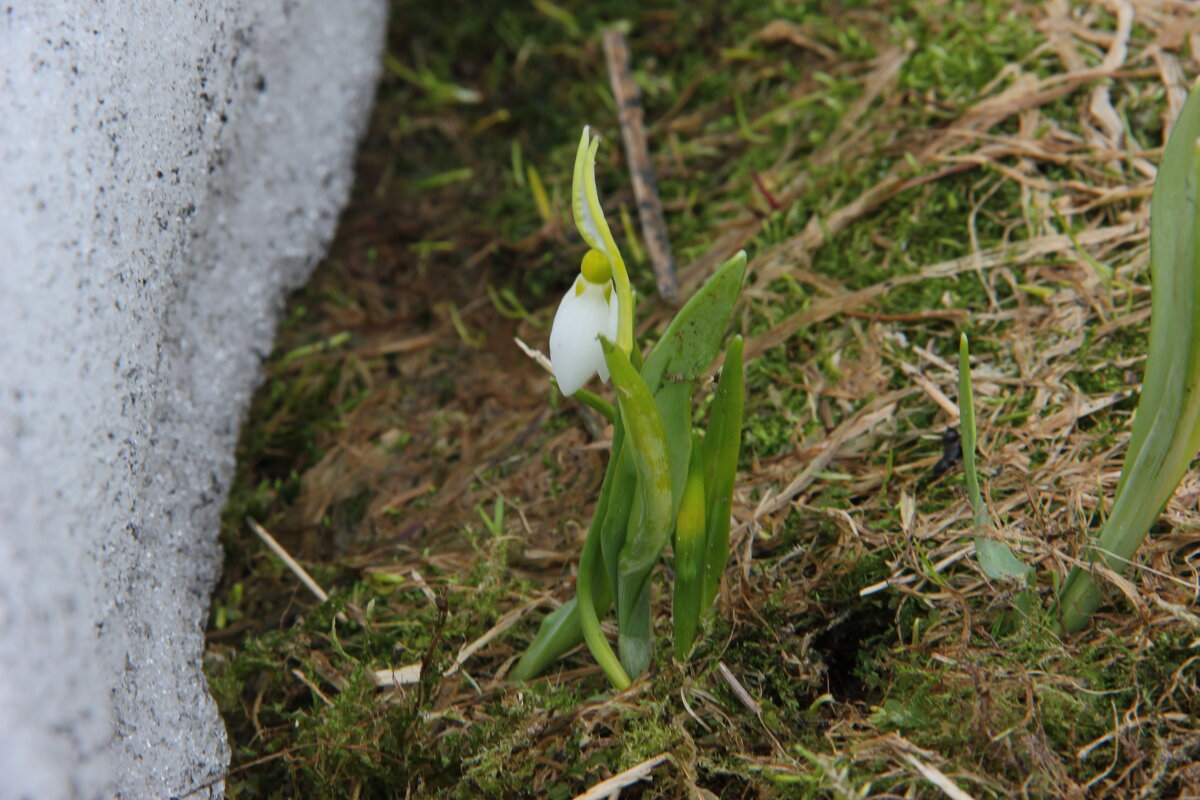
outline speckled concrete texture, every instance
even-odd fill
[[[285,291],[300,285],[325,250],[351,185],[354,148],[366,122],[378,72],[386,10],[383,0],[101,1],[29,0],[0,7],[0,798],[219,797],[230,751],[201,671],[209,591],[219,567],[218,518],[231,479],[237,430],[268,352]]]

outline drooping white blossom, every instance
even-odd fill
[[[596,373],[605,381],[610,377],[598,337],[603,336],[628,354],[632,346],[633,299],[624,263],[605,218],[596,187],[595,162],[599,141],[585,126],[577,151],[572,184],[572,213],[577,229],[589,248],[583,258],[579,273],[558,308],[550,335],[550,359],[557,383],[565,395],[573,395]]]
[[[609,279],[597,284],[581,273],[564,296],[557,310],[550,335],[550,357],[555,377],[562,392],[568,396],[574,394],[597,372],[603,381],[608,381],[609,375],[598,337],[602,335],[611,341],[616,339],[618,311]]]

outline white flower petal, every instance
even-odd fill
[[[604,286],[591,283],[579,276],[564,296],[556,313],[550,336],[550,357],[555,376],[563,393],[568,396],[579,390],[598,370],[607,381],[607,371],[598,337],[601,333],[610,339],[615,337],[616,325],[616,306],[607,300]]]

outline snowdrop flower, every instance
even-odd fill
[[[608,381],[608,372],[598,338],[602,335],[628,354],[632,347],[633,298],[626,268],[603,213],[596,186],[595,159],[600,140],[592,135],[585,125],[577,153],[572,184],[572,210],[576,227],[590,249],[584,256],[580,273],[564,297],[555,316],[550,339],[551,362],[561,390],[568,396],[578,391],[593,374],[599,373],[602,380]]]
[[[598,336],[603,336],[611,341],[616,339],[618,323],[618,304],[614,302],[610,268],[606,257],[598,250],[589,250],[584,257],[580,274],[564,296],[556,313],[550,336],[550,357],[555,376],[562,392],[569,396],[579,390],[597,372],[603,381],[607,381],[609,375]]]

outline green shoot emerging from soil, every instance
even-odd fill
[[[1153,281],[1150,346],[1142,391],[1112,511],[1089,553],[1085,567],[1076,566],[1067,578],[1061,599],[1062,628],[1068,633],[1078,632],[1101,603],[1102,593],[1091,572],[1100,566],[1118,575],[1126,571],[1142,541],[1177,488],[1200,445],[1200,197],[1200,91],[1194,86],[1170,135],[1155,182],[1151,208],[1151,264]]]

